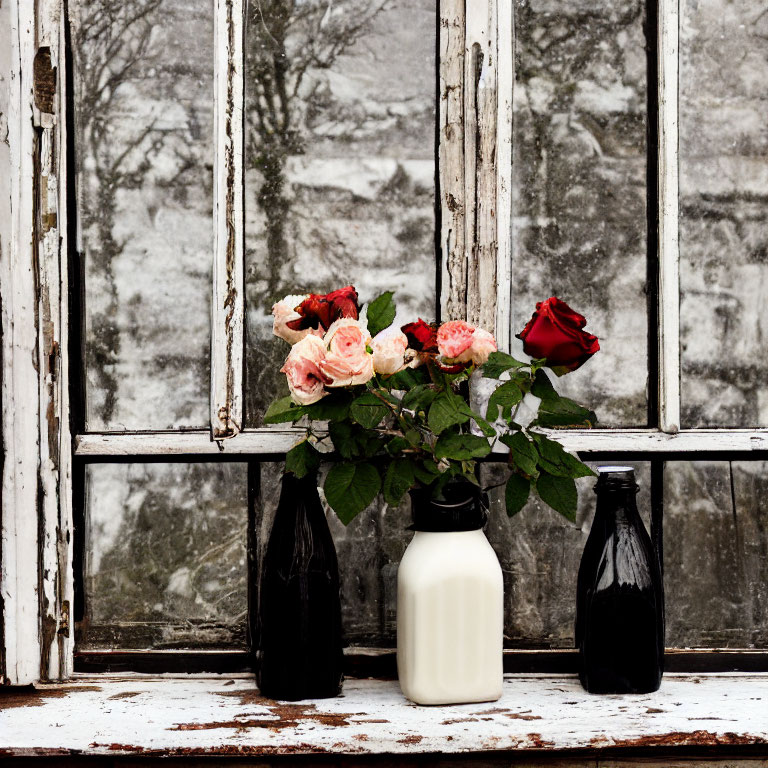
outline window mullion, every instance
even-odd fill
[[[8,139],[11,159],[9,248],[0,261],[0,286],[2,290],[2,437],[3,445],[2,490],[0,595],[2,599],[2,643],[0,647],[0,684],[23,685],[38,681],[40,674],[38,520],[38,474],[40,421],[39,417],[37,307],[35,202],[40,190],[36,182],[38,131],[33,120],[33,101],[35,46],[35,4],[17,0],[12,0],[8,9],[11,20],[11,71],[9,79]]]
[[[659,348],[659,371],[658,375],[660,428],[665,432],[677,432],[680,427],[680,348],[679,341],[680,319],[678,203],[679,196],[678,179],[678,72],[679,0],[660,0],[659,9],[658,58],[658,130],[659,140],[658,157],[659,269],[659,312],[658,316]]]
[[[217,0],[215,14],[215,126],[216,146],[214,192],[214,244],[211,391],[211,435],[213,439],[232,438],[242,430],[243,417],[244,291],[243,188],[243,0]]]
[[[66,678],[72,671],[74,639],[69,617],[73,602],[71,478],[71,443],[69,417],[68,379],[69,373],[67,355],[61,353],[68,348],[68,308],[65,298],[68,294],[67,251],[67,169],[65,101],[66,64],[63,41],[66,18],[61,12],[59,0],[42,0],[37,5],[37,48],[34,73],[35,101],[33,112],[38,137],[37,146],[36,246],[40,290],[38,294],[38,356],[40,436],[39,495],[40,535],[40,607],[41,677],[48,680]]]

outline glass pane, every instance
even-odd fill
[[[77,171],[79,246],[84,258],[86,427],[90,430],[160,429],[207,425],[208,413],[212,236],[213,12],[211,3],[188,0],[78,0],[72,3],[75,72],[75,148]]]
[[[538,500],[529,501],[525,508],[511,519],[506,516],[503,485],[491,492],[491,509],[486,534],[500,561],[504,577],[505,621],[505,648],[573,648],[577,577],[583,549],[590,531],[595,510],[594,477],[577,480],[579,499],[576,523],[571,523]],[[627,466],[633,466],[640,489],[637,499],[638,508],[646,527],[650,534],[650,465],[646,463],[621,462]],[[504,464],[484,465],[483,483],[487,486],[505,482],[509,472]]]
[[[86,617],[79,646],[95,648],[156,648],[245,647],[247,614],[247,464],[221,463],[211,464],[120,464],[88,465],[86,478],[85,589]]]
[[[719,648],[724,647],[768,647],[768,531],[765,514],[765,499],[768,492],[768,462],[680,462],[668,462],[665,467],[664,550],[667,635],[667,646]]]
[[[327,291],[352,283],[366,302],[385,290],[395,290],[403,322],[420,315],[431,319],[435,314],[434,177],[436,0],[426,0],[393,6],[378,0],[306,0],[290,16],[285,3],[249,3],[246,43],[246,270],[247,310],[246,415],[249,425],[258,425],[267,403],[278,394],[288,393],[279,369],[288,350],[285,342],[272,337],[271,305],[285,295]]]
[[[561,381],[563,392],[595,409],[603,426],[635,426],[647,424],[647,346],[648,320],[646,292],[646,56],[643,29],[645,4],[636,0],[590,3],[555,0],[533,0],[515,3],[516,79],[513,99],[512,330],[519,333],[539,302],[555,294],[589,319],[587,329],[600,338],[601,351],[580,370]]]
[[[768,324],[768,230],[764,227],[768,208],[768,133],[765,128],[765,105],[768,94],[768,18],[763,4],[736,0],[683,0],[681,4],[680,47],[680,241],[682,404],[682,425],[687,428],[717,426],[749,427],[768,426],[768,393],[763,385],[768,377],[768,360],[764,353]]]

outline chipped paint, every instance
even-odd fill
[[[768,675],[726,674],[703,676],[667,675],[658,693],[636,696],[593,696],[584,692],[575,676],[506,675],[503,696],[495,705],[475,704],[421,708],[404,699],[395,681],[348,679],[341,697],[309,702],[276,702],[259,695],[251,675],[150,677],[138,675],[79,676],[74,683],[22,692],[16,707],[4,707],[0,698],[0,749],[10,754],[101,754],[191,756],[216,755],[264,756],[306,754],[397,754],[525,751],[550,753],[565,750],[611,751],[662,748],[667,751],[702,747],[724,750],[746,746],[768,748],[768,726],[761,700],[768,697]],[[25,709],[34,706],[34,717]]]

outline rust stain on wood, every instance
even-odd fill
[[[141,692],[133,692],[128,691],[122,692],[109,696],[109,700],[121,700],[133,698],[137,696],[141,695]]]
[[[0,711],[22,707],[32,707],[43,706],[48,699],[61,699],[80,692],[97,692],[102,690],[97,686],[83,686],[64,689],[59,688],[43,689],[28,689],[30,688],[0,690]]]
[[[35,105],[41,112],[54,113],[54,100],[56,88],[56,68],[52,66],[51,49],[47,45],[37,51],[33,63],[33,84]]]
[[[731,732],[715,733],[704,730],[698,730],[691,732],[673,732],[622,740],[612,740],[603,735],[590,740],[591,747],[619,747],[626,748],[649,747],[696,746],[716,746],[749,745],[764,743],[762,738],[745,734],[739,734]]]
[[[423,736],[415,734],[396,740],[399,742],[397,743],[413,745],[418,744],[423,740]]]
[[[266,728],[277,731],[289,728],[297,728],[301,723],[309,721],[325,726],[337,727],[350,726],[349,718],[361,716],[366,713],[341,713],[319,712],[315,704],[287,704],[277,703],[271,700],[264,700],[272,702],[267,706],[268,714],[262,717],[252,717],[248,719],[237,719],[199,723],[180,723],[169,729],[173,731],[187,731],[223,729],[231,729],[244,730],[250,728]]]

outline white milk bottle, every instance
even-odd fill
[[[501,697],[503,673],[503,578],[499,562],[482,529],[486,520],[479,489],[469,484],[446,487],[441,500],[432,500],[423,490],[411,493],[415,533],[402,558],[398,572],[397,620],[397,657],[399,681],[403,694],[417,704],[445,704],[493,701]]]

